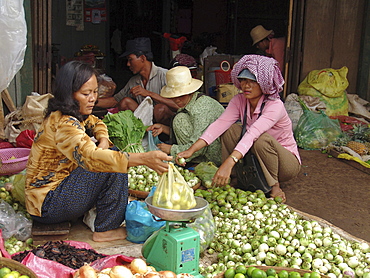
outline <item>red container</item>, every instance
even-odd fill
[[[231,78],[231,69],[227,71],[222,70],[220,69],[221,70],[217,70],[213,71],[215,72],[216,85],[218,85],[228,83],[232,83]]]

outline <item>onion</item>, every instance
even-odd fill
[[[132,271],[131,273],[130,269],[125,266],[121,265],[113,266],[110,272],[109,275],[111,278],[132,278],[133,276]]]
[[[142,277],[147,278],[162,278],[161,274],[160,274],[157,272],[149,272],[147,273]]]
[[[354,272],[350,270],[347,270],[343,272],[343,278],[354,278],[355,276]]]
[[[157,273],[161,274],[163,278],[177,278],[177,276],[174,272],[170,271],[160,271]]]
[[[78,272],[80,274],[75,277],[84,278],[96,278],[97,276],[97,274],[94,268],[87,264],[83,265],[85,266],[80,267],[80,270],[79,268]]]
[[[133,273],[134,274],[138,273],[140,274],[144,274],[148,272],[148,267],[145,261],[139,258],[135,258],[130,264],[131,269]]]

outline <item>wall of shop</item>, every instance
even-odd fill
[[[359,61],[362,42],[362,37],[365,5],[365,0],[327,0],[323,1],[319,0],[311,0],[306,2],[305,24],[303,32],[302,67],[300,75],[301,80],[312,70],[328,68],[338,69],[344,66],[348,67],[348,73],[347,78],[349,82],[349,86],[347,92],[353,94],[358,94],[357,87],[357,77],[360,61]]]
[[[76,26],[68,26],[67,23],[66,1],[52,1],[52,42],[59,50],[59,54],[62,60],[66,59],[67,61],[75,58],[74,56],[76,52],[80,51],[80,48],[84,45],[90,44],[98,46],[101,51],[106,55],[109,51],[110,47],[109,30],[108,24],[105,20],[98,23],[85,22],[83,21],[82,27]],[[107,59],[103,59],[105,64]],[[82,30],[78,30],[78,28],[82,28]]]

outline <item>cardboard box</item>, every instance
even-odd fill
[[[232,98],[233,97],[240,92],[240,90],[230,83],[225,83],[227,84],[221,84],[217,86],[217,91],[216,98],[219,102],[224,103],[228,103]]]

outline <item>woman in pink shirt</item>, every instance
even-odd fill
[[[267,182],[271,189],[268,196],[273,197],[280,196],[285,202],[285,195],[280,186],[280,182],[289,180],[297,176],[301,167],[301,162],[296,142],[293,135],[292,124],[279,95],[283,88],[284,80],[275,59],[259,55],[245,55],[235,64],[231,74],[234,85],[243,91],[231,100],[224,113],[213,123],[207,129],[199,139],[187,150],[178,154],[176,161],[179,162],[179,158],[188,158],[195,152],[210,144],[221,135],[223,162],[213,178],[213,186],[223,186],[228,183],[234,166],[250,149],[257,156]],[[243,137],[239,140],[241,132],[241,125],[236,123],[239,119],[243,124],[245,111],[247,111],[247,130]]]

